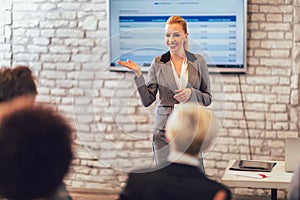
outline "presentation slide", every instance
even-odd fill
[[[210,1],[212,0],[190,1],[179,0],[169,1],[131,0],[110,0],[110,9],[109,13],[110,29],[110,57],[112,69],[118,69],[118,65],[116,61],[130,59],[138,63],[144,71],[147,71],[154,57],[162,54],[169,50],[165,46],[164,26],[166,21],[170,15],[180,15],[188,22],[189,44],[189,52],[200,54],[206,58],[209,69],[216,68],[221,72],[245,72],[246,65],[245,56],[245,24],[245,15],[244,0]]]

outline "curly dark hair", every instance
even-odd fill
[[[34,76],[32,75],[32,71],[26,66],[18,66],[14,68],[5,68],[5,67],[0,69],[0,102],[8,101],[9,100],[15,97],[21,96],[24,95],[36,95],[37,93],[37,89]]]
[[[56,191],[58,187],[69,170],[70,165],[73,158],[72,142],[73,138],[73,131],[70,125],[64,117],[60,115],[52,109],[39,106],[35,107],[25,108],[8,115],[1,121],[0,132],[0,195],[3,197],[16,200],[23,199],[21,200],[40,198],[50,198]]]

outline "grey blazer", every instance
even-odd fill
[[[151,105],[156,99],[156,95],[159,90],[159,99],[158,106],[156,114],[155,123],[155,128],[161,130],[165,129],[166,122],[174,107],[174,105],[179,103],[173,96],[177,93],[174,91],[178,89],[174,78],[170,58],[170,51],[160,56],[155,57],[150,66],[148,73],[148,81],[145,85],[145,80],[142,74],[139,78],[135,77],[135,82],[143,105],[147,107]],[[196,101],[205,106],[207,106],[211,103],[212,99],[209,75],[205,59],[201,55],[189,53],[187,50],[186,53],[188,64],[187,71],[188,69],[188,81],[187,88],[192,88],[192,93],[191,97],[188,101]]]

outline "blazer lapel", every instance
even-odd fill
[[[170,52],[168,51],[167,53],[163,54],[160,61],[163,63],[162,70],[163,75],[169,87],[169,89],[171,89],[174,94],[176,94],[175,90],[179,89],[178,88],[174,78],[171,64],[170,59]],[[194,54],[190,53],[191,52],[186,51],[186,55],[188,60],[188,82],[187,87],[191,87],[195,86],[199,78],[198,75],[198,71],[196,66],[194,66],[193,62],[197,59]]]
[[[178,90],[178,88],[174,78],[172,68],[170,60],[169,62],[163,64],[162,67],[162,73],[168,85],[169,89],[171,89],[174,94],[176,94],[175,90]]]
[[[199,78],[198,76],[198,72],[195,66],[190,62],[188,62],[188,87],[192,87],[195,86]]]

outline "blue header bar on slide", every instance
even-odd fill
[[[181,16],[188,22],[235,22],[236,20],[236,16]],[[122,22],[165,22],[170,17],[168,16],[119,16],[119,21]]]

